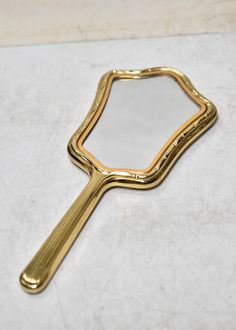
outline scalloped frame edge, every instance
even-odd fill
[[[140,70],[116,70],[110,71],[103,75],[99,82],[95,98],[89,112],[77,131],[73,135],[68,143],[68,153],[72,162],[86,172],[91,175],[94,171],[98,171],[106,177],[106,184],[110,186],[116,186],[140,189],[148,189],[156,186],[161,183],[184,150],[209,128],[214,123],[217,118],[217,111],[214,104],[197,91],[187,76],[175,69],[168,67],[158,67]],[[82,145],[96,124],[105,107],[112,85],[115,80],[126,79],[143,79],[163,75],[174,79],[188,96],[200,107],[199,111],[176,130],[169,138],[148,167],[142,170],[133,170],[125,168],[111,168],[104,165],[98,160],[87,150]]]

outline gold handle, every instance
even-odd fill
[[[80,195],[75,201],[56,227],[31,261],[24,270],[20,276],[20,282],[22,287],[26,292],[33,293],[38,293],[44,289],[52,277],[76,238],[82,229],[105,190],[104,177],[100,172],[94,170],[87,185]]]

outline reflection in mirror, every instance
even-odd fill
[[[84,144],[84,147],[106,166],[114,168],[144,169],[149,165],[168,139],[178,128],[195,114],[199,110],[199,106],[192,101],[185,93],[178,83],[174,79],[164,76],[159,76],[146,79],[133,80],[119,80],[114,82],[105,108],[99,120]]]

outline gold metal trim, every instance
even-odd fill
[[[124,186],[123,183],[130,188],[147,189],[157,186],[165,177],[175,162],[185,149],[203,133],[207,128],[213,124],[217,117],[217,113],[216,108],[212,102],[207,99],[196,90],[189,79],[183,73],[172,68],[162,67],[131,71],[114,70],[106,73],[101,79],[99,83],[95,99],[87,116],[79,128],[72,137],[68,144],[68,152],[72,162],[88,173],[91,173],[94,167],[99,171],[111,176],[115,186]],[[98,160],[88,151],[83,147],[83,143],[90,133],[98,120],[103,111],[109,95],[113,81],[124,79],[144,79],[157,76],[168,76],[176,80],[185,92],[194,102],[200,106],[199,112],[182,125],[168,140],[152,162],[145,170],[135,170],[116,168],[111,168],[107,167]]]
[[[54,274],[76,238],[79,234],[100,199],[106,190],[112,187],[124,187],[140,189],[146,189],[154,187],[161,183],[183,151],[212,125],[217,118],[217,114],[215,106],[195,89],[189,79],[182,73],[174,69],[165,67],[131,71],[111,71],[105,74],[101,79],[99,83],[97,93],[93,104],[87,116],[80,127],[71,138],[68,144],[68,150],[69,156],[73,163],[85,171],[90,175],[90,179],[87,185],[80,195],[75,201],[32,260],[26,267],[20,276],[20,282],[22,287],[26,292],[33,293],[38,293],[44,289]],[[84,142],[98,120],[107,102],[113,81],[120,79],[141,79],[153,77],[162,75],[166,75],[176,80],[185,92],[195,103],[199,105],[200,109],[197,113],[180,127],[168,140],[150,165],[146,168],[142,170],[136,170],[117,168],[111,168],[107,167],[96,159],[92,154],[83,147]]]

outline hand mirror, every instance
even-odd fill
[[[69,156],[73,163],[88,173],[90,177],[88,184],[67,212],[35,256],[22,273],[20,277],[20,282],[24,290],[30,293],[36,293],[42,291],[52,277],[105,191],[113,187],[122,187],[140,189],[147,189],[155,187],[160,184],[184,150],[215,122],[217,115],[215,106],[195,89],[188,78],[180,72],[170,68],[161,67],[134,71],[112,71],[105,74],[100,80],[96,96],[89,113],[80,127],[71,138],[68,144],[68,150]]]

